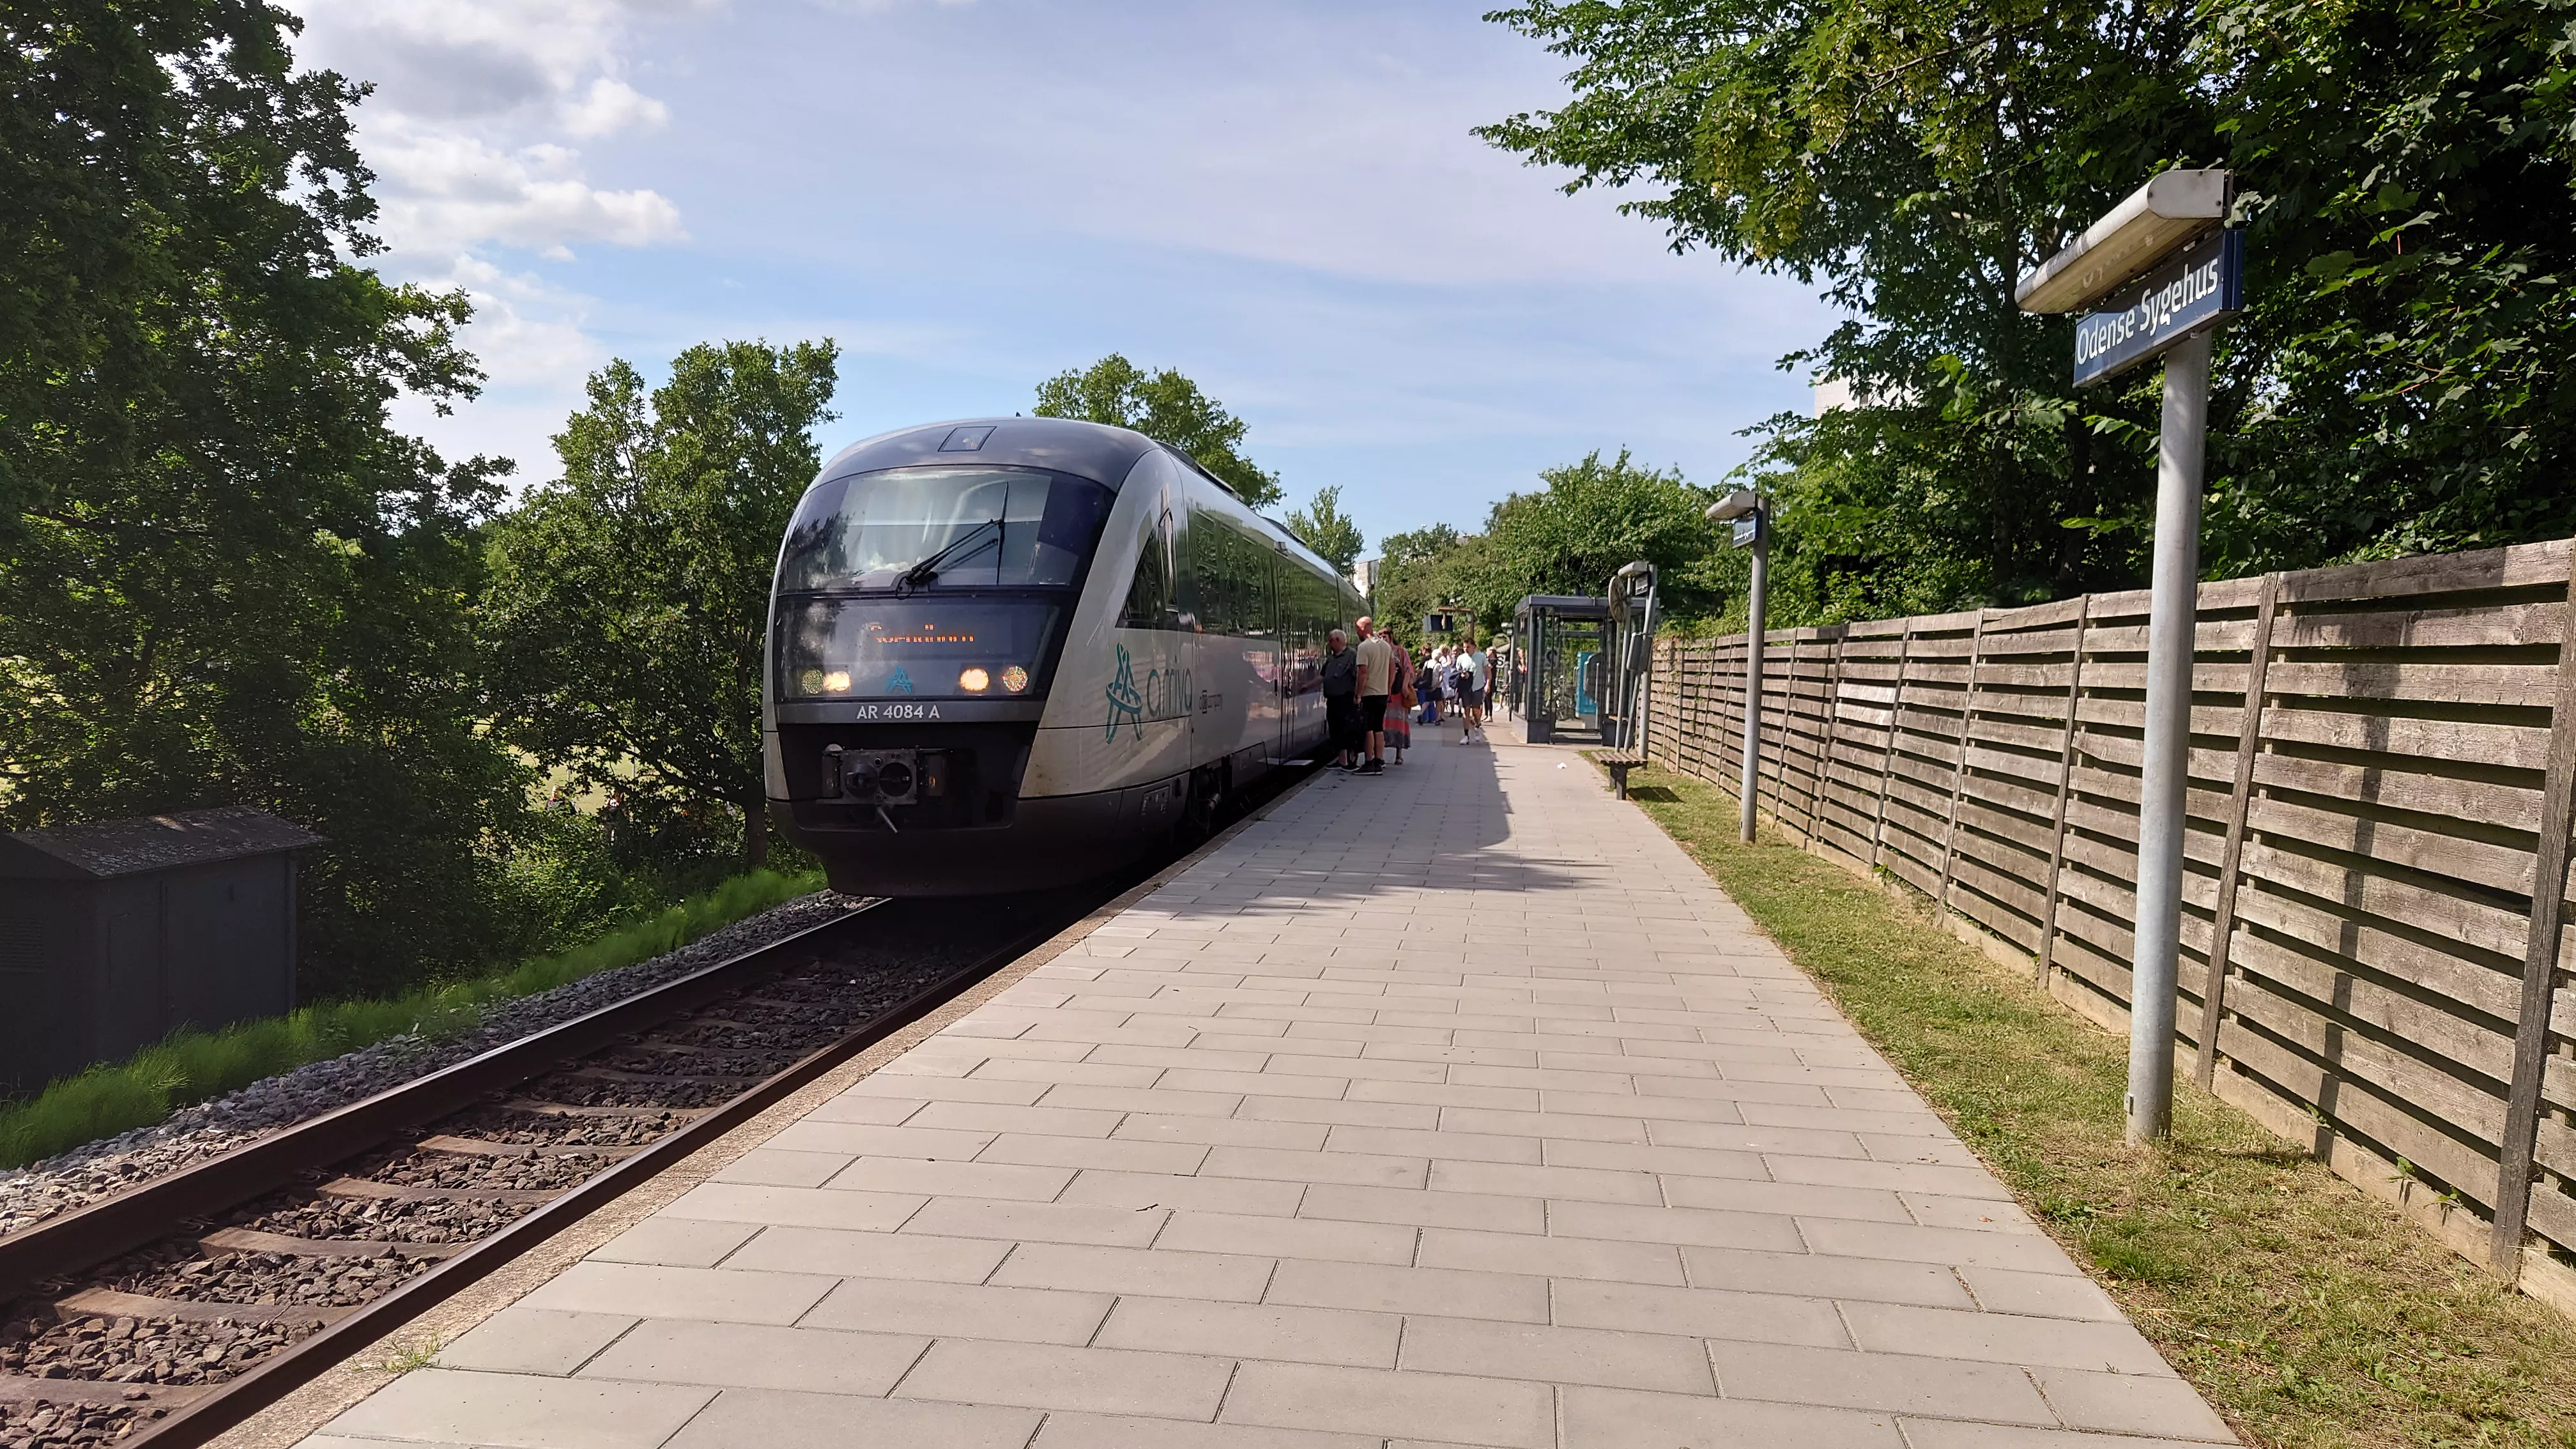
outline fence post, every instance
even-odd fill
[[[2532,1183],[2534,1154],[2569,866],[2571,787],[2576,785],[2576,550],[2571,550],[2568,606],[2563,616],[2557,679],[2549,744],[2513,1065],[2500,1155],[2489,1269],[2507,1285],[2518,1283],[2522,1243]]]
[[[1808,639],[1799,636],[1804,630],[1793,632],[1783,677],[1783,701],[1778,716],[1779,747],[1773,794],[1774,815],[1784,827],[1796,832],[1805,841],[1812,843],[1812,830],[1790,822],[1788,815],[1788,769],[1793,745],[1798,744],[1799,730],[1796,702],[1798,685]]]
[[[1828,654],[1823,722],[1811,814],[1813,824],[1821,828],[1829,802],[1830,771],[1832,767],[1832,751],[1839,714],[1839,690],[1843,643],[1849,629],[1846,625],[1833,626],[1842,631],[1835,635]],[[1810,840],[1822,840],[1821,829],[1811,832]]]
[[[2060,749],[2061,776],[2054,805],[2040,949],[2035,958],[2034,979],[2044,984],[2053,965],[2053,951],[2057,930],[2063,850],[2069,804],[2082,678],[2091,595],[2084,596],[2077,616]]]
[[[2216,1036],[2220,1028],[2240,880],[2240,862],[2250,809],[2251,777],[2259,750],[2267,680],[2281,579],[2279,573],[2266,573],[2263,581],[2249,660],[2244,707],[2208,959],[2194,1080],[2204,1091],[2213,1088],[2217,1055]]]
[[[1946,909],[1955,866],[1957,825],[1968,769],[1967,757],[1974,714],[1976,681],[1981,661],[1983,634],[1990,611],[1981,605],[1973,634],[1969,675],[1963,697],[1953,784],[1942,840],[1942,871],[1936,902]]]
[[[1909,659],[1914,620],[1910,616],[1905,622],[1900,644],[1897,674],[1893,682],[1886,739],[1879,785],[1874,802],[1869,863],[1874,871],[1881,861],[1889,782],[1891,778],[1905,685],[1905,670]]]

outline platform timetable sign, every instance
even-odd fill
[[[2235,230],[2213,231],[2183,247],[2144,278],[2105,299],[2103,310],[2084,315],[2076,325],[2073,382],[2078,387],[2090,385],[2164,353],[2184,338],[2236,315],[2243,306],[2243,232]]]

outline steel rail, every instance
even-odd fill
[[[0,1304],[168,1237],[194,1220],[212,1217],[453,1113],[559,1065],[614,1044],[627,1035],[708,1004],[747,984],[815,959],[820,942],[883,903],[871,901],[846,914],[583,1014],[205,1160],[0,1238]]]
[[[122,1446],[187,1449],[206,1444],[375,1341],[547,1240],[629,1190],[651,1179],[817,1078],[933,1011],[985,976],[1054,935],[1057,927],[1042,924],[994,952],[941,978],[795,1063],[618,1162],[385,1295],[266,1359],[248,1371],[116,1441]]]

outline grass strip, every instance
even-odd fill
[[[1734,797],[1664,768],[1632,772],[1630,795],[1789,953],[2071,1254],[2089,1269],[2167,1359],[2245,1435],[2264,1446],[2576,1445],[2576,1328],[2543,1305],[2511,1292],[2236,1109],[2178,1082],[2171,1142],[2133,1151],[2123,1141],[2127,1046],[1941,929],[1927,900],[1908,901],[1789,844],[1740,845]]]
[[[303,1065],[407,1034],[435,1040],[469,1030],[491,1004],[530,996],[607,969],[649,960],[747,917],[823,887],[819,871],[791,876],[763,870],[737,876],[649,917],[560,953],[532,959],[504,972],[423,987],[399,997],[321,1003],[207,1032],[185,1028],[119,1062],[104,1063],[51,1083],[31,1098],[0,1107],[0,1166],[17,1167],[82,1144],[161,1121],[171,1112]]]

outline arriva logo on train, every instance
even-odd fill
[[[1181,717],[1179,702],[1189,694],[1186,674],[1180,669],[1157,666],[1146,669],[1140,677],[1130,652],[1125,645],[1115,645],[1115,674],[1104,690],[1107,705],[1105,740],[1115,741],[1122,726],[1130,729],[1132,740],[1144,739],[1143,723]]]

